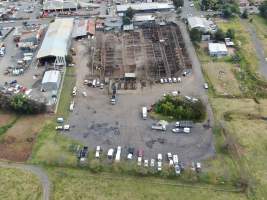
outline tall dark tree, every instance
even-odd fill
[[[267,19],[267,1],[264,1],[259,7],[260,15],[266,19]]]
[[[202,35],[200,31],[198,29],[194,28],[190,30],[190,37],[193,42],[200,42],[201,41],[201,37]]]

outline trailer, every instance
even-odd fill
[[[142,107],[142,117],[145,121],[147,118],[147,107]]]

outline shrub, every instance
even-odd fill
[[[204,120],[206,111],[205,112],[205,107],[203,103],[199,100],[196,102],[191,102],[181,97],[177,97],[167,96],[165,98],[157,102],[154,108],[154,110],[156,113],[171,117],[177,120],[187,120],[200,121]]]

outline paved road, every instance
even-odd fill
[[[243,21],[241,22],[245,24],[244,27],[246,27],[248,32],[250,33],[252,40],[252,42],[256,51],[256,55],[259,61],[259,70],[262,76],[266,78],[264,79],[267,79],[267,59],[266,61],[267,56],[265,55],[263,45],[259,38],[258,39],[257,34],[255,28],[251,24],[247,25],[248,24]]]
[[[31,173],[35,174],[40,180],[43,188],[43,200],[49,200],[50,198],[50,194],[51,182],[50,182],[48,177],[46,173],[39,167],[31,165],[22,164],[16,163],[12,163],[0,162],[0,167],[11,168],[22,169],[20,170],[28,171]]]

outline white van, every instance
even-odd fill
[[[110,159],[114,158],[113,157],[114,149],[112,148],[108,150],[107,157]]]
[[[119,146],[118,145],[117,150],[115,158],[115,161],[120,161],[121,151],[121,146]]]
[[[96,87],[96,80],[94,79],[92,83],[92,86],[95,87]]]
[[[175,165],[178,164],[179,159],[178,161],[178,155],[173,155],[173,161]]]
[[[144,120],[147,119],[147,107],[142,107],[142,117]]]

